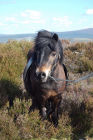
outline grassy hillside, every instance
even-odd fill
[[[29,114],[28,113],[29,106],[31,105],[31,100],[30,98],[24,89],[22,79],[22,74],[24,67],[26,63],[26,55],[28,51],[33,45],[33,43],[24,41],[19,42],[13,41],[14,42],[9,42],[5,44],[0,44],[0,140],[37,140],[49,140],[47,139],[56,140],[54,139],[63,140],[65,139],[70,140],[77,140],[80,138],[87,138],[91,140],[93,139],[93,78],[83,81],[74,85],[68,86],[66,91],[63,94],[63,99],[62,103],[60,107],[60,116],[58,128],[54,128],[54,127],[51,123],[46,120],[45,121],[41,119],[37,110]],[[70,79],[74,79],[82,76],[87,74],[88,73],[93,71],[93,43],[89,42],[91,43],[79,43],[68,46],[64,49],[64,62],[66,65],[68,69],[69,73],[69,77]],[[11,106],[13,107],[9,107],[9,105]]]

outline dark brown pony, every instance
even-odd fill
[[[23,76],[24,80],[25,87],[27,91],[31,96],[32,100],[32,105],[29,110],[30,111],[35,110],[33,109],[38,108],[43,118],[45,118],[47,117],[52,120],[55,126],[57,126],[58,122],[58,108],[61,101],[61,95],[64,90],[66,86],[66,82],[65,81],[56,83],[54,79],[57,78],[65,80],[67,79],[67,71],[65,66],[63,63],[63,50],[62,45],[59,39],[57,34],[49,32],[44,30],[39,32],[38,33],[35,40],[35,45],[33,49],[28,52],[27,59],[27,64],[25,68]]]

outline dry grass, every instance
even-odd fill
[[[69,86],[63,95],[63,99],[60,108],[60,116],[58,128],[55,128],[51,123],[46,120],[42,120],[37,110],[29,114],[28,113],[29,106],[31,105],[31,100],[27,94],[23,89],[21,77],[24,67],[26,63],[26,55],[30,47],[31,48],[33,44],[33,43],[28,42],[24,41],[20,42],[12,41],[14,42],[9,42],[5,44],[0,44],[0,140],[14,140],[12,139],[19,140],[26,140],[24,139],[31,140],[49,140],[47,139],[53,140],[57,139],[62,140],[66,139],[69,140],[77,140],[80,138],[88,138],[89,140],[93,139],[93,78],[81,82],[75,85]],[[74,79],[93,71],[93,43],[91,42],[89,43],[79,43],[71,45],[65,48],[64,51],[65,60],[64,61],[69,71],[69,75],[70,79]],[[9,106],[9,102],[11,106],[14,102],[14,104],[10,109]]]
[[[64,54],[66,57],[66,61],[68,66],[70,70],[70,71],[78,73],[88,72],[93,71],[93,43],[91,42],[87,43],[78,43],[68,46],[69,47],[65,49],[65,54]]]

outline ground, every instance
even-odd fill
[[[93,82],[93,78],[79,82],[79,83],[68,86],[66,90],[63,94],[63,99],[60,108],[60,115],[59,124],[57,128],[53,127],[55,126],[46,120],[42,120],[39,114],[38,110],[36,110],[28,115],[28,110],[31,104],[31,100],[28,94],[25,90],[23,85],[22,76],[23,70],[26,63],[26,56],[29,49],[33,46],[33,42],[21,41],[19,42],[15,41],[11,41],[4,44],[0,44],[0,140],[26,140],[24,139],[31,140],[49,140],[47,139],[54,140],[77,140],[81,138],[86,138],[84,139],[92,140],[93,138]],[[83,76],[93,72],[93,44],[92,42],[84,43],[78,43],[80,42],[72,44],[67,43],[67,47],[65,44],[64,51],[64,62],[68,70],[69,74],[69,79],[76,79]]]

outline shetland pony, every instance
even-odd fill
[[[25,87],[27,91],[31,96],[32,100],[32,104],[30,108],[29,107],[29,112],[35,109],[36,108],[38,108],[43,118],[47,118],[51,120],[54,124],[56,127],[58,123],[58,108],[61,101],[61,95],[65,89],[66,85],[67,74],[67,70],[64,64],[63,63],[63,48],[60,40],[59,39],[57,34],[49,32],[45,30],[41,31],[39,31],[37,35],[35,40],[35,44],[33,48],[33,50],[29,50],[27,57],[27,64],[24,70],[23,76],[24,82]],[[64,81],[59,82],[55,82],[56,77],[58,79],[63,79]]]

